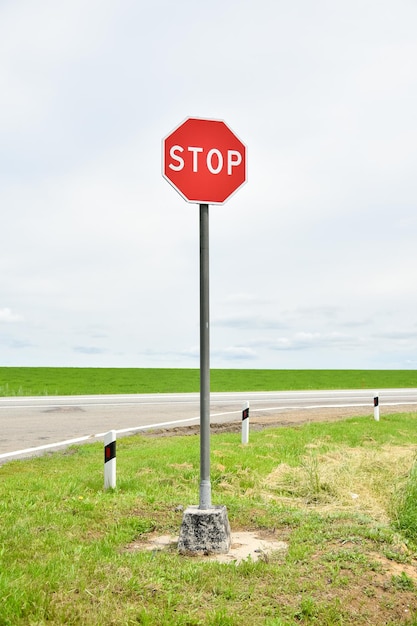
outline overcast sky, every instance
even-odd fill
[[[417,368],[417,3],[413,0],[176,0],[0,0],[0,366],[199,367],[199,207],[186,202],[161,176],[161,140],[187,116],[224,119],[248,147],[248,183],[224,205],[210,207],[211,364],[215,368]]]

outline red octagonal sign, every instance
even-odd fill
[[[203,204],[222,204],[246,182],[246,147],[223,121],[194,118],[188,118],[182,123],[163,140],[163,175],[178,192],[189,202]]]

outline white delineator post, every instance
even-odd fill
[[[379,421],[380,416],[379,413],[379,396],[378,392],[375,392],[374,401],[374,419],[375,421]]]
[[[113,488],[113,490],[116,486],[116,430],[111,430],[104,435],[104,489]]]
[[[243,408],[242,413],[242,444],[248,444],[249,440],[249,402],[246,402]]]

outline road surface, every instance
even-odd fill
[[[99,440],[108,430],[116,430],[119,436],[154,428],[169,428],[199,424],[199,394],[141,394],[133,395],[22,397],[0,398],[0,424],[2,436],[0,440],[0,463],[13,458],[21,458],[73,443]],[[240,422],[244,402],[249,401],[251,423],[261,422],[288,423],[301,413],[311,419],[321,416],[340,416],[362,414],[372,415],[374,392],[370,390],[340,390],[336,391],[284,392],[211,393],[211,423]],[[388,412],[417,410],[417,389],[382,390],[379,396],[381,415]]]

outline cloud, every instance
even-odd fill
[[[100,355],[105,353],[107,351],[104,349],[93,346],[75,346],[74,345],[73,350],[81,354],[92,355]]]
[[[29,340],[25,338],[19,338],[1,333],[0,336],[0,343],[4,349],[9,348],[13,350],[18,349],[31,348],[36,347],[36,344]]]
[[[0,323],[3,322],[18,322],[23,320],[23,316],[19,314],[14,313],[11,309],[6,307],[7,308],[0,308]]]
[[[413,341],[417,340],[417,330],[388,330],[377,333],[374,333],[373,336],[377,339],[386,339],[398,341]]]
[[[253,349],[247,347],[241,346],[232,346],[222,349],[214,349],[212,352],[212,357],[215,359],[229,361],[252,361],[257,359],[258,357],[256,353]]]
[[[32,342],[22,339],[16,339],[12,338],[7,341],[7,344],[10,348],[15,349],[20,349],[31,348],[35,346]]]
[[[227,294],[222,302],[226,305],[239,306],[245,307],[253,305],[262,305],[269,304],[271,300],[263,296],[259,296],[258,294],[250,293],[240,293]]]
[[[162,349],[148,349],[138,352],[139,358],[144,358],[155,366],[165,367],[169,363],[175,363],[175,365],[181,364],[185,367],[197,367],[199,363],[199,349],[198,346],[187,348],[180,350]]]
[[[275,319],[265,317],[261,315],[253,315],[237,314],[235,315],[215,317],[212,322],[213,326],[241,329],[253,330],[260,329],[274,329],[286,327],[286,324]]]
[[[353,335],[348,335],[337,332],[308,332],[300,331],[287,336],[283,336],[276,338],[266,338],[251,342],[250,345],[261,347],[265,349],[276,351],[307,351],[323,349],[333,349],[348,348],[350,349],[364,345],[364,339],[359,336]]]

